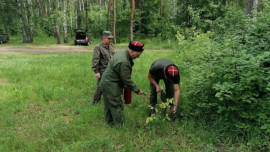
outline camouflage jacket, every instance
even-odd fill
[[[102,42],[100,42],[95,48],[93,52],[92,65],[92,70],[96,73],[103,73],[105,70],[109,62],[109,61],[115,53],[112,45],[106,45]]]
[[[137,93],[139,92],[139,89],[131,79],[132,67],[134,63],[129,54],[128,50],[123,50],[125,51],[120,51],[113,56],[113,57],[110,61],[101,79],[100,86],[103,91],[108,91],[113,95],[121,95],[121,94],[123,90],[124,86],[126,86],[131,90]]]

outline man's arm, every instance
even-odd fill
[[[138,88],[132,80],[131,77],[131,67],[123,63],[121,64],[119,64],[119,71],[121,79],[124,84],[125,85],[131,90],[138,94],[141,94],[139,95],[143,94],[143,91]]]
[[[174,106],[171,112],[175,114],[177,112],[177,108],[180,97],[180,85],[178,84],[174,84],[174,98],[175,102],[174,100]]]
[[[147,76],[151,83],[155,86],[156,90],[156,92],[160,92],[162,89],[161,88],[155,80],[154,78],[150,73],[149,71],[147,75]]]
[[[92,65],[92,69],[95,73],[95,76],[98,78],[100,78],[99,64],[100,56],[100,52],[98,47],[95,47],[95,48],[93,52]]]

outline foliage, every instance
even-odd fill
[[[168,100],[166,102],[162,102],[156,105],[156,107],[153,107],[149,105],[150,111],[152,111],[151,115],[149,115],[151,116],[146,118],[146,124],[153,123],[154,121],[158,121],[162,120],[162,121],[166,120],[170,120],[172,119],[168,116],[170,116],[171,104],[173,104],[174,98],[170,99],[166,99]],[[164,116],[165,114],[165,118]]]
[[[244,5],[244,0],[235,0],[237,1],[227,0],[218,1],[212,0],[201,1],[193,0],[186,1],[174,0],[175,1],[167,0],[154,0],[150,1],[140,0],[135,3],[134,30],[134,36],[141,38],[158,37],[164,40],[175,40],[175,35],[178,31],[187,37],[194,34],[192,32],[206,32],[213,29],[212,25],[215,20],[221,17],[223,17],[226,12],[231,11],[226,8],[231,7],[243,11]],[[27,32],[29,32],[31,23],[28,21],[33,19],[34,29],[34,36],[45,35],[52,35],[53,31],[52,17],[56,17],[58,21],[60,31],[63,35],[63,17],[67,19],[68,34],[72,35],[77,23],[78,28],[88,29],[93,38],[99,38],[102,30],[111,30],[111,25],[112,15],[108,15],[108,4],[105,0],[100,2],[87,0],[89,5],[88,10],[88,18],[86,18],[86,0],[74,0],[54,1],[44,0],[40,2],[38,1],[32,1],[30,6],[29,1],[23,0],[21,1],[24,7],[21,9],[19,1],[11,0],[4,0],[0,5],[0,12],[1,10],[0,21],[4,24],[1,28],[5,28],[12,36],[21,34],[21,15],[20,11],[23,10]],[[119,43],[128,40],[130,18],[130,12],[131,3],[126,0],[117,1],[116,34]],[[63,6],[65,1],[67,5],[67,9],[65,15],[63,12]],[[258,7],[258,10],[263,10],[262,7]],[[90,22],[87,28],[86,21]]]
[[[178,34],[179,46],[180,49],[178,53],[182,60],[180,64],[184,72],[190,79],[186,87],[188,91],[185,95],[191,104],[189,106],[191,111],[187,111],[183,115],[204,119],[208,122],[222,125],[222,131],[234,132],[239,135],[244,137],[255,149],[268,150],[267,142],[255,143],[250,137],[256,133],[259,137],[265,141],[269,140],[270,130],[269,126],[270,108],[270,96],[269,92],[270,74],[269,64],[270,54],[268,50],[270,46],[268,34],[270,23],[266,18],[270,18],[269,13],[263,12],[259,12],[256,17],[251,19],[245,16],[242,12],[230,10],[226,13],[224,18],[221,18],[215,21],[215,31],[197,35],[185,41],[183,35]],[[265,7],[266,11],[270,9],[269,7]]]

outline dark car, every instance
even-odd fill
[[[1,30],[0,33],[0,44],[8,42],[8,38],[6,34],[4,34]]]
[[[88,32],[87,34],[86,30],[80,29],[76,29],[75,32],[76,35],[74,39],[74,44],[77,45],[89,45],[90,43],[90,36],[88,36]]]

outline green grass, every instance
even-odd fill
[[[210,129],[205,131],[206,126],[200,126],[196,125],[195,120],[188,119],[178,119],[174,122],[166,121],[159,121],[146,125],[146,118],[148,115],[148,99],[143,96],[133,95],[133,100],[131,105],[125,105],[125,123],[123,127],[110,127],[105,123],[103,109],[103,102],[97,105],[92,105],[92,98],[96,85],[96,80],[94,74],[91,70],[91,65],[92,53],[54,53],[34,54],[26,53],[24,54],[5,54],[0,56],[0,151],[91,151],[188,151],[251,151],[247,145],[240,141],[237,143],[231,143],[229,139],[220,140],[218,133]],[[149,82],[146,77],[148,69],[153,61],[159,58],[172,58],[173,61],[177,62],[177,57],[172,57],[172,53],[164,51],[150,52],[145,51],[141,57],[135,61],[132,77],[139,88],[140,88],[149,95]],[[188,83],[188,78],[181,78],[181,85]],[[188,102],[185,98],[181,98],[180,105],[182,101]]]

